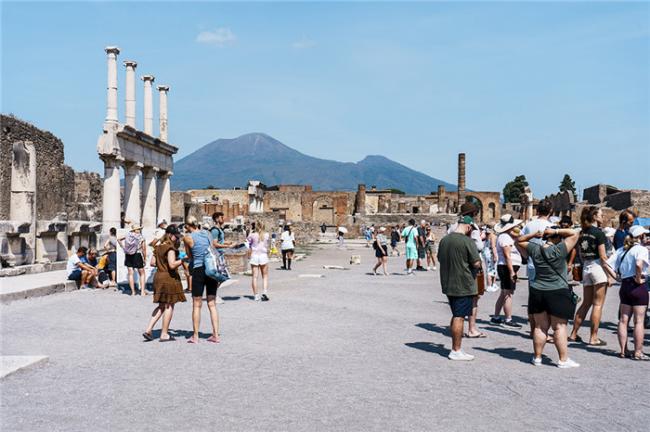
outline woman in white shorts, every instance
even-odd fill
[[[249,253],[250,263],[252,270],[252,288],[255,301],[269,301],[267,293],[268,287],[268,263],[269,261],[268,254],[269,234],[264,231],[264,225],[260,222],[255,223],[255,231],[250,234],[247,239],[249,247]],[[257,280],[260,272],[263,280],[263,292],[260,296],[258,292]]]
[[[581,216],[581,231],[578,243],[580,256],[583,262],[583,300],[575,315],[573,330],[568,340],[575,342],[583,342],[582,338],[577,334],[590,308],[592,310],[590,319],[591,323],[591,331],[588,344],[595,346],[605,346],[606,342],[598,338],[598,331],[608,285],[608,275],[616,279],[615,274],[607,263],[606,248],[605,250],[606,237],[603,231],[598,227],[602,222],[602,212],[598,207],[590,206],[583,209]]]

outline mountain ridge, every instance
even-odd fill
[[[382,155],[368,155],[358,162],[342,162],[314,157],[303,153],[286,145],[265,133],[253,132],[234,138],[223,138],[212,141],[175,163],[172,190],[202,189],[209,185],[223,188],[244,187],[249,180],[259,180],[266,185],[287,184],[311,184],[314,190],[356,190],[358,184],[374,185],[381,189],[388,188],[398,189],[411,194],[428,194],[437,190],[438,185],[443,184],[449,192],[457,189],[455,185],[411,169]]]

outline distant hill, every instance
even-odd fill
[[[358,184],[363,183],[369,188],[374,185],[380,188],[395,188],[411,194],[427,194],[436,190],[440,183],[450,191],[456,190],[456,186],[416,171],[382,156],[371,155],[356,163],[334,161],[316,158],[301,153],[262,133],[251,133],[232,139],[218,139],[206,145],[175,163],[172,184],[172,190],[199,189],[211,185],[221,188],[244,187],[249,180],[261,180],[265,185],[288,184],[311,184],[315,190],[356,190]]]

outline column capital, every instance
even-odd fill
[[[142,163],[138,162],[127,161],[124,164],[125,169],[127,174],[133,175],[137,175],[142,169],[144,166]]]
[[[157,89],[162,92],[166,92],[170,90],[170,86],[166,85],[159,85],[158,84]]]
[[[152,177],[156,175],[160,170],[158,167],[150,166],[145,165],[142,169],[142,171],[146,177]]]
[[[168,171],[160,170],[158,173],[159,178],[170,178],[173,174],[173,172],[172,171]]]
[[[123,158],[122,160],[121,160],[116,157],[112,156],[101,155],[100,158],[104,163],[105,167],[118,167],[122,165]]]
[[[145,82],[149,81],[153,83],[155,79],[156,78],[152,75],[143,75],[141,78],[141,80]]]
[[[108,54],[115,54],[116,56],[119,55],[120,51],[120,50],[117,46],[109,46],[105,47],[105,52]]]
[[[129,60],[125,60],[123,63],[124,66],[128,68],[129,67],[131,67],[135,69],[137,66],[137,62],[135,61]]]

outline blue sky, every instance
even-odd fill
[[[248,132],[264,132],[307,155],[355,162],[370,154],[380,154],[435,177],[456,183],[456,153],[467,152],[468,187],[477,190],[499,190],[516,175],[525,173],[537,197],[555,191],[567,171],[581,188],[603,181],[624,188],[650,188],[650,6],[648,2],[506,3],[502,2],[364,3],[283,3],[145,2],[54,3],[2,2],[2,113],[11,113],[59,136],[65,143],[66,162],[78,170],[103,171],[94,147],[106,112],[106,45],[119,45],[119,114],[124,117],[124,59],[138,61],[137,75],[155,74],[157,84],[169,84],[169,135],[182,157],[217,138],[232,138]],[[138,81],[138,123],[142,125],[142,84]]]

